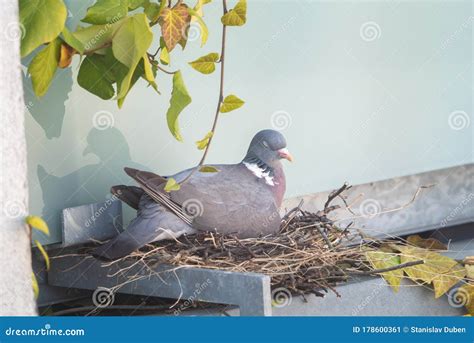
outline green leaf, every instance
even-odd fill
[[[32,273],[32,286],[34,293],[35,298],[37,299],[39,295],[39,286],[36,277],[34,273]]]
[[[173,88],[171,97],[170,102],[170,106],[167,112],[167,120],[168,126],[170,131],[177,140],[182,141],[182,137],[180,133],[180,130],[178,121],[178,117],[184,108],[190,104],[192,100],[186,88],[180,70],[174,74],[173,79]]]
[[[205,5],[211,2],[213,0],[198,0],[194,8],[194,10],[198,16],[202,17],[203,15],[203,5]]]
[[[213,135],[213,134],[212,130],[211,132],[208,132],[204,138],[196,142],[197,147],[200,151],[201,150],[205,149],[208,145],[210,140]]]
[[[180,184],[176,182],[177,181],[173,178],[169,178],[167,181],[166,186],[165,184],[164,190],[167,192],[176,191],[180,189]]]
[[[124,18],[112,24],[97,25],[93,25],[85,28],[81,28],[74,32],[74,36],[83,44],[85,51],[99,53],[98,49],[109,46],[111,43],[115,33],[121,26],[125,22]]]
[[[82,55],[84,51],[84,46],[81,41],[80,41],[76,38],[74,33],[70,32],[68,28],[65,26],[62,32],[62,37],[64,41]]]
[[[198,14],[199,13],[194,10],[188,8],[188,11],[192,18],[196,20],[200,27],[201,33],[201,47],[204,46],[208,39],[209,33],[207,26],[202,18],[202,16]]]
[[[466,271],[467,277],[473,281],[474,281],[474,256],[468,256],[464,258],[464,263]]]
[[[139,7],[144,7],[151,3],[148,1],[150,0],[128,0],[128,6],[129,10],[134,10],[138,8]]]
[[[186,37],[186,30],[188,29],[191,18],[188,12],[188,7],[184,4],[179,4],[172,8],[165,8],[161,10],[160,18],[161,22],[162,35],[164,39],[169,52],[171,52],[175,47],[182,39]]]
[[[48,255],[46,251],[39,241],[37,240],[35,240],[35,243],[38,249],[41,253],[45,261],[46,265],[46,270],[48,271],[50,268],[50,260]]]
[[[201,57],[194,61],[188,63],[194,68],[194,69],[204,74],[209,74],[215,71],[215,64],[219,59],[219,54],[217,53],[210,53],[206,55]]]
[[[162,47],[160,54],[160,60],[162,64],[168,65],[170,62],[170,58],[169,53],[165,45],[164,47]]]
[[[48,226],[44,220],[41,217],[37,216],[31,216],[31,215],[26,217],[25,221],[30,227],[43,233],[49,236],[49,230]]]
[[[467,283],[458,288],[455,294],[453,294],[452,299],[456,300],[456,304],[459,303],[464,304],[467,310],[469,315],[474,315],[474,284]]]
[[[220,171],[216,168],[212,166],[202,166],[199,170],[200,172],[207,173],[213,173],[218,172]]]
[[[138,80],[141,77],[146,80],[147,78],[145,70],[144,59],[141,59],[134,72],[131,79],[129,88],[127,92],[124,97],[120,98],[117,100],[119,108],[121,108],[127,95],[131,89]],[[122,80],[128,75],[128,72],[123,74],[122,78],[117,80],[118,87],[120,90]],[[155,90],[159,93],[159,92],[155,83],[151,84]],[[152,69],[153,74],[154,76],[157,72]]]
[[[157,21],[160,15],[161,7],[162,9],[161,5],[153,2],[149,2],[144,8],[144,12],[148,18],[152,23]],[[165,0],[163,0],[162,3],[165,3]]]
[[[115,58],[129,68],[129,70],[127,74],[120,84],[117,97],[119,99],[125,97],[130,87],[133,74],[140,60],[146,53],[153,39],[153,35],[148,24],[147,18],[142,12],[133,16],[127,18],[114,35],[112,43],[112,48]]]
[[[117,21],[123,18],[127,15],[128,11],[128,0],[97,0],[95,4],[87,9],[86,17],[81,21],[88,23],[93,24],[103,24],[112,23]]]
[[[34,92],[39,97],[43,96],[47,91],[52,81],[58,65],[60,54],[60,47],[61,43],[60,39],[56,39],[50,43],[33,58],[28,68],[28,72],[30,73]]]
[[[447,250],[447,246],[442,243],[438,240],[431,238],[423,239],[421,236],[417,235],[412,235],[407,238],[407,242],[412,245],[430,250]]]
[[[365,254],[367,259],[371,265],[375,269],[383,269],[392,267],[400,265],[400,258],[397,254],[393,253],[386,252],[380,251],[367,251]],[[396,292],[398,292],[403,276],[403,269],[399,269],[380,274],[393,289]]]
[[[423,260],[424,264],[404,268],[405,273],[413,280],[420,280],[425,283],[430,283],[441,274],[449,272],[457,263],[454,259],[425,249],[410,246],[394,245],[400,252],[401,263],[413,262],[414,261]]]
[[[109,70],[111,66],[107,63],[111,60],[105,56],[94,54],[85,58],[80,67],[77,79],[78,83],[81,87],[105,100],[110,99],[114,96],[115,92],[113,85],[114,81]]]
[[[20,21],[24,35],[21,41],[21,56],[23,57],[29,54],[35,49],[41,45],[52,41],[60,34],[64,27],[67,16],[67,9],[62,0],[19,0],[20,14]]]
[[[143,70],[143,74],[142,77],[159,93],[155,80],[155,73],[154,73],[150,62],[147,55],[145,54],[142,59]]]
[[[226,113],[242,107],[244,103],[244,101],[234,95],[228,95],[223,101],[220,108],[220,112],[222,113]]]
[[[235,7],[222,16],[221,20],[222,24],[229,26],[241,26],[245,24],[246,20],[247,3],[246,0],[239,0]]]
[[[449,270],[449,271],[442,273],[436,275],[432,280],[435,293],[435,299],[440,297],[447,292],[454,286],[462,280],[466,275],[466,269],[459,265],[456,265]]]

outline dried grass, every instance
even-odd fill
[[[374,244],[373,240],[366,241],[362,240],[357,244],[350,244],[354,237],[349,237],[348,227],[343,229],[334,224],[326,215],[340,206],[330,206],[333,200],[351,187],[345,184],[344,186],[330,194],[323,210],[313,213],[302,210],[302,203],[288,212],[283,219],[278,233],[257,238],[240,239],[235,236],[204,232],[199,234],[181,237],[173,241],[159,242],[147,245],[139,251],[112,263],[131,260],[151,267],[164,262],[178,267],[189,267],[224,270],[228,271],[261,273],[270,276],[272,287],[283,287],[294,293],[303,295],[310,293],[321,296],[330,289],[336,293],[334,287],[337,283],[346,281],[354,274],[370,274],[377,273],[370,266],[365,257],[365,250]]]

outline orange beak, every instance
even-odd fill
[[[286,159],[291,162],[293,161],[293,157],[288,150],[289,149],[284,148],[279,150],[278,149],[278,153],[280,157],[281,158]]]

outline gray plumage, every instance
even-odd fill
[[[241,163],[230,165],[211,165],[219,170],[216,174],[197,171],[181,185],[179,190],[168,193],[164,191],[167,178],[151,173],[125,167],[126,173],[136,180],[140,187],[120,186],[111,187],[113,194],[137,210],[137,216],[130,224],[127,230],[109,242],[95,250],[94,255],[114,259],[124,256],[150,242],[177,237],[181,235],[194,233],[198,230],[213,231],[225,234],[233,234],[242,238],[259,236],[276,232],[279,228],[281,220],[279,210],[285,190],[285,179],[280,159],[285,158],[291,160],[291,156],[286,149],[286,142],[281,133],[273,130],[262,130],[253,138],[246,156]],[[195,168],[171,176],[178,182],[182,182]]]

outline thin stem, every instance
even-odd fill
[[[197,167],[191,171],[188,175],[180,184],[185,183],[195,172],[197,170],[204,165],[210,147],[215,133],[220,112],[220,108],[223,100],[224,84],[225,60],[226,34],[226,25],[223,24],[222,31],[221,48],[220,63],[221,67],[220,74],[220,84],[219,89],[218,100],[215,114],[213,124],[211,130],[212,134],[210,137],[201,159]],[[226,0],[223,0],[223,14],[225,15],[227,12],[227,7]]]
[[[166,73],[171,75],[177,73],[177,71],[169,71],[165,69],[158,65],[157,64],[157,68],[162,71]]]
[[[368,271],[351,271],[350,274],[361,275],[369,275],[382,273],[396,270],[414,266],[422,264],[424,264],[424,260],[418,260],[416,261],[412,261],[386,268],[370,270]]]
[[[171,75],[176,73],[179,71],[169,71],[165,69],[159,65],[156,65],[157,68],[162,71],[166,73]],[[149,53],[147,53],[148,59],[150,62],[151,63],[155,61],[153,55]]]

